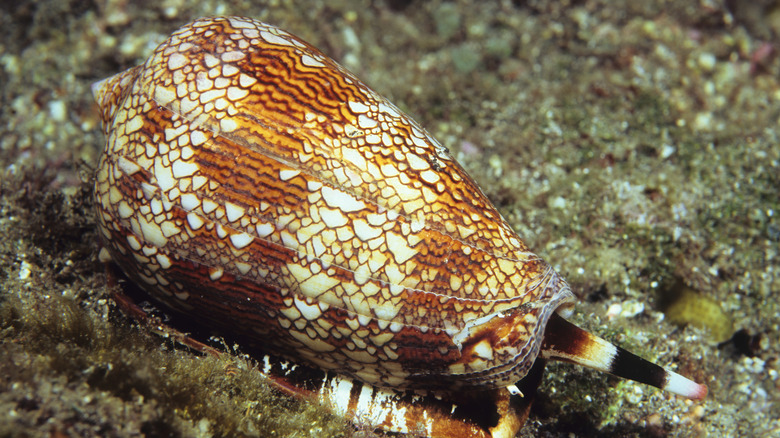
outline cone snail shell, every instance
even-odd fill
[[[314,47],[273,26],[243,17],[201,19],[179,29],[142,64],[93,85],[108,140],[95,175],[95,194],[99,232],[113,260],[135,281],[160,301],[204,324],[250,339],[279,355],[381,387],[458,390],[509,387],[525,376],[538,355],[569,360],[613,372],[630,356],[585,331],[575,347],[544,333],[551,317],[562,330],[572,330],[558,314],[568,314],[575,299],[566,282],[544,261],[528,249],[448,151],[414,121]],[[645,382],[696,398],[704,397],[706,388],[657,367],[654,377],[638,376]],[[590,363],[579,358],[590,347]]]

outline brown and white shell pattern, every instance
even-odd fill
[[[376,385],[400,388],[493,388],[511,385],[524,376],[536,358],[548,316],[560,307],[569,308],[573,297],[567,284],[520,240],[474,182],[441,145],[404,113],[312,46],[275,27],[249,18],[205,18],[181,28],[159,47],[145,63],[94,85],[108,140],[96,174],[95,195],[102,238],[111,255],[125,273],[166,304],[205,324],[253,340],[268,350]]]

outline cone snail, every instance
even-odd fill
[[[476,184],[450,154],[418,124],[316,48],[276,27],[243,17],[202,18],[181,28],[160,45],[145,63],[93,84],[107,140],[94,177],[99,234],[111,258],[129,277],[160,302],[203,325],[247,339],[278,356],[385,390],[472,391],[511,388],[526,375],[537,357],[569,361],[643,382],[696,400],[706,396],[706,387],[641,359],[565,321],[575,299],[567,283],[517,236]]]

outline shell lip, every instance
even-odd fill
[[[555,312],[559,315],[564,318],[568,318],[572,316],[574,312],[575,305],[573,301],[564,301],[559,304],[559,306],[555,308]]]

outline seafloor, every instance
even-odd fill
[[[203,357],[122,318],[106,291],[104,269],[99,262],[90,179],[104,140],[89,84],[141,62],[172,30],[198,16],[221,14],[248,15],[283,27],[321,48],[417,119],[456,155],[526,242],[565,275],[580,298],[574,321],[638,353],[709,385],[707,400],[692,402],[643,386],[565,364],[549,366],[536,405],[520,436],[626,437],[780,436],[780,195],[780,149],[777,129],[780,122],[780,7],[775,1],[613,1],[609,0],[452,2],[399,0],[228,2],[56,0],[0,3],[0,326],[0,437],[49,436],[366,436],[311,403],[294,402],[268,390],[248,359],[240,356]]]

